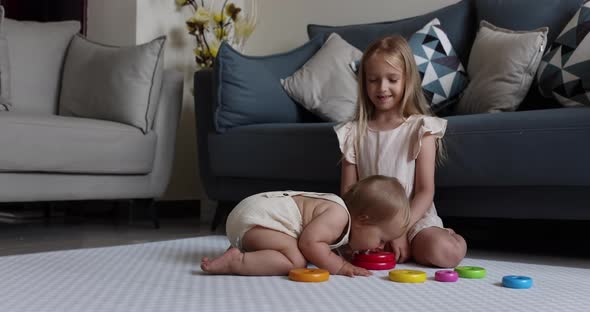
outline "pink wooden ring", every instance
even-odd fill
[[[458,273],[454,271],[450,270],[440,270],[435,272],[435,280],[441,282],[456,282],[458,279]]]

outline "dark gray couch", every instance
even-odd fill
[[[435,202],[440,215],[467,217],[545,219],[590,219],[590,201],[586,195],[590,190],[590,108],[561,108],[555,101],[540,97],[535,83],[517,112],[504,113],[448,116],[448,129],[445,135],[449,158],[436,172],[436,191]],[[337,193],[339,189],[340,170],[339,165],[340,153],[336,137],[332,129],[333,123],[308,122],[304,112],[294,117],[295,122],[258,122],[221,129],[215,122],[222,95],[220,85],[231,83],[226,75],[221,77],[221,64],[214,69],[195,72],[195,97],[200,173],[209,199],[224,201],[237,201],[253,193],[271,190],[293,189]],[[393,22],[335,27],[314,25],[307,27],[311,38],[335,32],[362,50],[372,41],[384,35],[396,32],[408,36],[434,17],[439,18],[464,64],[467,64],[469,52],[479,21],[484,19],[500,27],[518,30],[549,26],[549,44],[554,40],[582,3],[580,0],[505,1],[495,0],[465,0],[428,14]],[[260,70],[252,70],[251,79],[255,80],[262,74]],[[261,102],[265,94],[260,93]],[[275,109],[269,105],[266,109]]]

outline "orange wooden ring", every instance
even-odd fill
[[[298,268],[300,269],[291,269],[288,276],[290,280],[301,282],[323,282],[328,280],[330,275],[328,271],[321,269]]]

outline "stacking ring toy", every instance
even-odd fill
[[[321,269],[316,269],[301,268],[297,269],[291,269],[288,276],[290,280],[301,282],[323,282],[328,280],[330,275],[328,271]]]
[[[478,279],[484,278],[486,275],[486,271],[485,269],[481,267],[469,266],[459,266],[461,267],[456,267],[454,270],[458,273],[459,277],[463,278]]]
[[[353,260],[352,263],[353,265],[370,270],[384,270],[393,269],[396,265],[395,261],[393,262],[371,262],[359,261]]]
[[[427,277],[426,272],[415,270],[393,270],[389,272],[389,279],[392,281],[402,283],[422,283],[426,281]]]
[[[385,252],[381,251],[381,252],[359,253],[354,255],[354,260],[361,262],[393,262],[395,261],[395,257],[393,253],[389,252]]]
[[[507,276],[504,276],[502,280],[502,284],[504,287],[516,289],[527,289],[532,287],[533,282],[531,278],[526,276],[520,276],[511,275]]]
[[[396,266],[395,257],[393,253],[389,252],[385,252],[379,251],[380,252],[358,253],[353,256],[352,264],[356,266],[364,268],[370,270],[385,270],[392,269]]]
[[[448,270],[440,270],[435,272],[435,280],[441,282],[456,282],[458,279],[458,274],[456,271]]]

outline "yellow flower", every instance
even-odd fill
[[[215,33],[216,38],[221,39],[219,40],[227,38],[228,32],[225,28],[217,27],[216,27],[214,31]]]
[[[223,21],[224,23],[226,18],[225,14],[221,13],[216,13],[214,14],[213,15],[213,20],[216,22],[214,23],[221,24]]]
[[[195,13],[188,21],[199,25],[203,25],[209,22],[211,18],[211,13],[206,9],[202,7],[199,7]]]
[[[241,8],[237,7],[234,3],[230,3],[226,6],[225,10],[226,14],[230,16],[233,21],[236,21],[237,17],[241,10]]]
[[[188,0],[175,0],[176,4],[179,6],[185,6],[188,2]]]
[[[220,45],[220,41],[216,40],[213,40],[213,41],[209,43],[209,46],[210,54],[212,57],[216,57],[219,50]]]

